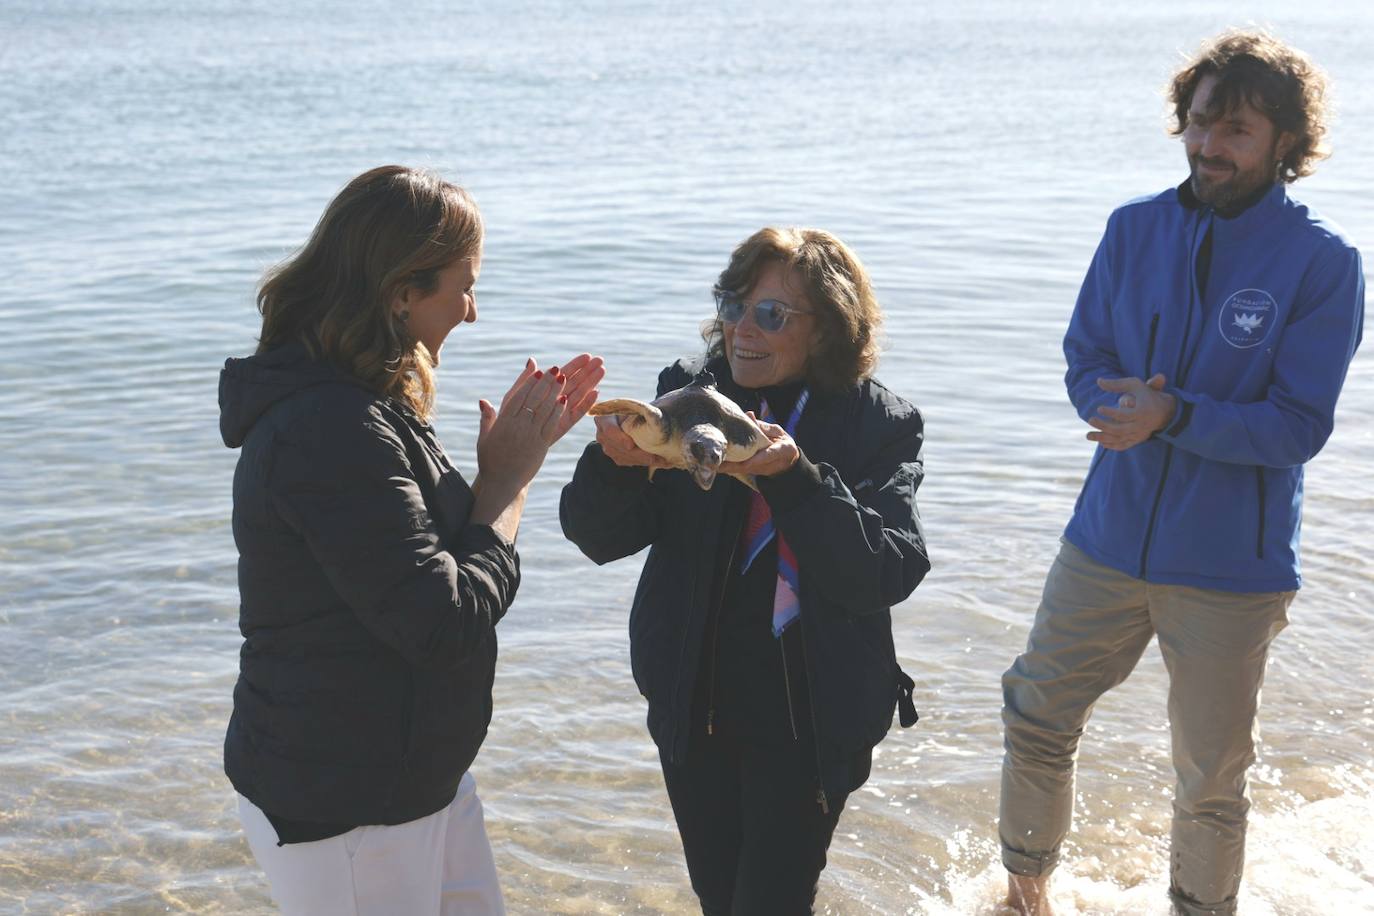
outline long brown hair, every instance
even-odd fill
[[[329,204],[304,246],[294,255],[265,273],[256,301],[264,319],[258,353],[292,341],[301,341],[312,357],[334,363],[380,393],[405,403],[423,418],[431,415],[434,398],[433,356],[392,314],[393,299],[407,286],[426,293],[435,288],[440,270],[458,261],[480,255],[484,230],[481,215],[468,193],[429,171],[391,165],[375,168],[353,179]]]
[[[842,390],[871,375],[878,360],[882,314],[866,269],[852,250],[833,234],[819,229],[765,227],[736,247],[725,270],[719,276],[713,290],[744,295],[752,288],[764,264],[776,261],[792,272],[815,311],[819,338],[808,355],[806,373],[808,382],[819,389]],[[719,319],[712,319],[702,326],[708,357],[724,356],[723,327]]]
[[[1209,116],[1219,116],[1246,102],[1270,119],[1278,132],[1289,132],[1296,138],[1293,146],[1280,161],[1277,179],[1287,184],[1314,172],[1317,162],[1331,154],[1325,140],[1328,119],[1327,78],[1304,54],[1263,31],[1233,30],[1205,43],[1196,57],[1174,75],[1167,91],[1173,109],[1172,135],[1181,135],[1188,125],[1188,111],[1198,84],[1209,74],[1218,78],[1209,100]]]

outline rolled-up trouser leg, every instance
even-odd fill
[[[1270,644],[1287,622],[1286,612],[1294,593],[1236,593],[1177,586],[1149,586],[1151,614],[1170,679],[1168,708],[1173,741],[1173,761],[1177,776],[1172,833],[1171,888],[1175,911],[1192,916],[1234,913],[1243,868],[1246,821],[1250,804],[1246,774],[1254,759],[1260,691]]]
[[[1071,825],[1076,754],[1080,737],[1097,698],[1129,676],[1152,636],[1144,582],[1097,563],[1065,540],[1046,580],[1042,598],[1025,651],[1003,676],[1005,749],[1002,777],[999,830],[1005,868],[1016,874],[1035,877],[1048,873],[1057,863],[1059,849]]]

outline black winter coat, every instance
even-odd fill
[[[798,557],[802,630],[822,782],[827,795],[840,797],[854,788],[849,782],[854,754],[873,748],[887,733],[900,694],[903,700],[903,724],[912,724],[911,682],[897,667],[889,608],[909,596],[930,568],[915,499],[922,476],[923,423],[916,408],[874,380],[864,380],[843,394],[814,392],[794,435],[802,451],[818,468],[822,483],[799,502],[780,509],[766,489],[775,524]],[[722,546],[740,538],[740,530],[724,530],[729,487],[743,486],[731,478],[720,477],[711,491],[702,492],[684,471],[657,471],[651,482],[643,468],[616,467],[594,442],[586,450],[561,498],[560,515],[565,535],[596,563],[604,564],[649,547],[629,621],[632,670],[638,689],[648,701],[648,728],[660,750],[676,763],[685,762],[694,688],[709,615],[722,590],[716,579]],[[682,360],[659,375],[658,394],[686,385],[701,366]],[[752,408],[753,394],[734,385],[725,360],[707,363],[723,393]]]
[[[302,346],[288,345],[248,359],[227,361],[220,383],[221,430],[226,446],[242,447],[233,483],[233,531],[239,553],[240,627],[244,640],[225,746],[225,768],[234,788],[272,816],[330,824],[397,824],[431,814],[451,802],[487,731],[497,648],[495,626],[510,605],[520,580],[515,548],[488,526],[469,524],[472,491],[449,461],[431,429],[408,409],[366,388],[350,375],[307,357]]]

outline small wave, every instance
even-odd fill
[[[1289,774],[1289,785],[1300,784],[1281,793],[1278,808],[1252,810],[1247,845],[1247,861],[1238,907],[1247,916],[1320,916],[1374,912],[1371,895],[1374,890],[1374,833],[1368,827],[1374,820],[1374,785],[1368,772],[1348,767],[1319,772],[1311,771]],[[1145,829],[1125,854],[1086,855],[1083,849],[1069,849],[1050,886],[1058,916],[1167,916],[1170,910],[1167,896],[1168,838]],[[1007,916],[1012,911],[1004,905],[1005,877],[994,841],[963,831],[949,841],[952,864],[940,893],[917,892],[918,902],[909,912],[926,916]],[[1082,820],[1068,846],[1082,838]]]

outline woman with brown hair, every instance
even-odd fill
[[[481,268],[483,223],[467,192],[428,172],[388,165],[358,176],[330,203],[303,249],[268,274],[257,297],[264,324],[256,355],[227,361],[220,383],[221,431],[228,447],[242,448],[234,478],[233,530],[239,553],[241,659],[225,746],[225,770],[239,795],[239,813],[250,845],[284,913],[501,913],[503,906],[470,767],[490,721],[498,623],[509,607],[520,579],[515,540],[527,489],[549,450],[595,402],[602,360],[584,354],[542,372],[530,358],[498,406],[481,400],[476,478],[470,486],[449,460],[429,422],[434,402],[434,370],[449,331],[477,318],[475,284]]]
[[[645,470],[664,463],[638,448],[612,417],[597,417],[597,442],[587,448],[560,502],[563,531],[590,559],[603,564],[650,547],[630,616],[631,661],[636,684],[648,701],[648,727],[656,743],[694,889],[706,914],[790,914],[810,912],[830,841],[846,799],[870,774],[872,748],[885,736],[900,700],[903,725],[915,722],[910,681],[896,663],[889,608],[909,596],[930,567],[914,497],[922,476],[923,426],[918,410],[872,378],[881,313],[863,265],[839,239],[822,231],[767,228],[740,244],[715,286],[716,318],[706,328],[706,359],[678,362],[659,375],[659,393],[680,388],[706,369],[723,393],[754,413],[771,444],[744,463],[724,463],[713,487],[704,493],[687,473]],[[750,491],[726,473],[753,475],[759,491]]]

